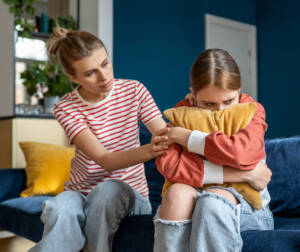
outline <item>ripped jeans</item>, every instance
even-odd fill
[[[77,252],[84,248],[83,252],[108,252],[112,251],[112,245],[114,236],[122,219],[129,215],[151,214],[151,205],[148,197],[144,197],[123,181],[117,180],[108,180],[98,184],[93,191],[86,196],[76,191],[65,191],[54,197],[45,201],[43,205],[43,210],[41,219],[44,224],[44,231],[42,240],[37,243],[29,252]]]
[[[195,207],[192,215],[192,219],[181,221],[172,221],[160,219],[160,207],[158,208],[155,218],[154,216],[155,233],[154,252],[218,252],[222,251],[231,252],[240,252],[243,244],[240,232],[250,230],[270,230],[274,229],[274,223],[272,213],[269,209],[268,203],[270,199],[267,189],[261,192],[264,207],[260,210],[254,210],[243,198],[243,197],[232,188],[222,188],[231,192],[238,200],[240,203],[236,206],[223,197],[213,193],[203,191],[199,188],[196,198]]]

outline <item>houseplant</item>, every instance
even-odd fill
[[[44,106],[45,112],[50,114],[52,111],[52,107],[54,102],[58,101],[59,97],[72,90],[73,85],[65,73],[62,67],[58,62],[57,56],[56,58],[55,56],[50,58],[47,62],[35,62],[31,65],[23,72],[21,74],[21,79],[23,79],[23,84],[25,87],[27,92],[30,96],[34,96],[38,98]]]
[[[7,4],[9,7],[9,12],[13,14],[15,18],[14,20],[15,24],[15,28],[16,27],[18,26],[22,35],[26,37],[30,37],[31,32],[33,32],[35,27],[35,25],[33,21],[34,19],[35,9],[33,5],[38,0],[3,0],[3,2]]]

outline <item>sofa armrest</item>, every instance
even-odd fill
[[[21,191],[25,189],[26,183],[26,179],[25,170],[23,169],[0,169],[0,202],[12,198],[19,197]]]

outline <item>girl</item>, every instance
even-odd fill
[[[257,110],[252,120],[245,129],[230,137],[218,131],[210,134],[198,131],[192,131],[178,127],[171,127],[168,133],[169,141],[178,143],[170,146],[165,155],[158,158],[156,163],[161,173],[170,181],[177,182],[169,188],[165,194],[160,207],[155,218],[155,241],[154,252],[185,251],[209,252],[230,251],[241,251],[242,245],[241,231],[252,230],[266,230],[273,229],[273,218],[268,206],[270,199],[266,186],[270,180],[271,172],[267,169],[259,176],[249,181],[249,171],[258,166],[265,166],[260,160],[265,159],[264,144],[264,135],[267,127],[263,105],[257,103]],[[226,51],[219,49],[209,49],[200,54],[192,66],[190,77],[191,81],[192,105],[200,108],[212,110],[222,110],[236,103],[256,102],[248,94],[240,94],[241,84],[240,72],[235,61]],[[212,183],[221,184],[225,181],[237,182],[239,179],[248,182],[256,189],[260,190],[263,201],[263,209],[255,210],[232,188],[211,187],[205,190],[200,189],[203,184]],[[177,104],[177,106],[191,106],[187,99]],[[188,151],[184,151],[178,144],[187,147]],[[192,166],[199,169],[188,169]],[[197,189],[189,185],[197,185]],[[238,169],[243,171],[236,173]]]
[[[70,31],[57,27],[50,38],[47,45],[50,54],[57,54],[69,78],[79,86],[64,96],[54,107],[54,115],[65,131],[70,143],[75,145],[76,152],[71,164],[71,174],[70,179],[65,185],[65,191],[53,198],[45,201],[41,218],[44,225],[43,239],[29,251],[79,252],[85,245],[84,250],[90,252],[105,251],[111,251],[113,237],[122,219],[128,215],[137,214],[151,214],[151,207],[148,196],[148,189],[144,171],[144,162],[163,154],[167,146],[161,143],[167,140],[167,136],[159,136],[167,132],[166,125],[161,116],[160,112],[150,94],[143,84],[137,81],[114,78],[112,65],[102,41],[90,33],[82,31]],[[151,133],[158,132],[152,139],[150,144],[140,146],[139,137],[139,121],[143,122]]]

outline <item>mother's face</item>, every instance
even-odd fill
[[[200,108],[216,111],[225,109],[230,106],[239,103],[239,94],[240,90],[234,90],[224,89],[214,86],[208,86],[195,93],[192,89],[192,92],[195,97],[195,106],[199,107]]]
[[[95,48],[91,55],[83,58],[73,63],[73,67],[75,71],[75,75],[70,75],[70,77],[74,82],[78,84],[84,89],[90,93],[93,94],[106,93],[110,91],[113,87],[114,74],[113,73],[113,67],[104,47],[99,48]]]

